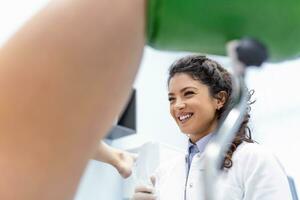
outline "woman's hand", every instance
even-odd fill
[[[153,176],[152,175],[151,180],[153,186],[137,186],[135,189],[135,191],[132,199],[135,200],[155,200],[157,199],[157,195],[156,197],[154,188],[155,184],[155,177]]]

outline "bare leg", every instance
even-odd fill
[[[123,178],[126,178],[130,176],[132,172],[132,167],[136,157],[135,155],[128,152],[117,149],[110,146],[101,141],[99,145],[98,150],[95,155],[93,159],[107,163],[115,167]]]
[[[88,161],[95,153],[98,143],[108,131],[113,121],[120,111],[126,101],[140,61],[144,44],[144,0],[54,0],[49,5],[30,21],[12,38],[0,49],[0,169],[1,173],[0,186],[0,199],[11,200],[63,200],[72,199],[83,171]]]

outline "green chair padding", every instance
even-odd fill
[[[272,60],[279,60],[293,58],[300,55],[300,0],[264,0],[186,0],[148,0],[147,15],[148,19],[147,32],[148,44],[153,47],[164,50],[170,50],[191,51],[212,54],[225,55],[225,46],[227,42],[233,39],[240,39],[244,37],[251,37],[259,40],[267,46]]]

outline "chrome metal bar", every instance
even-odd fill
[[[225,153],[226,153],[238,130],[242,122],[247,109],[248,92],[242,75],[244,71],[242,70],[244,66],[236,59],[236,55],[234,51],[234,48],[237,43],[235,40],[233,43],[229,44],[228,50],[228,54],[233,61],[233,92],[233,103],[232,107],[225,118],[224,118],[215,135],[215,136],[206,148],[205,153],[205,159],[206,169],[204,174],[205,200],[217,200],[216,195],[218,190],[216,187],[218,178],[221,172],[221,168],[224,158]]]

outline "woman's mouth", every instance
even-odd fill
[[[180,122],[180,123],[184,123],[190,119],[193,115],[193,113],[184,113],[186,114],[182,114],[177,117]]]

